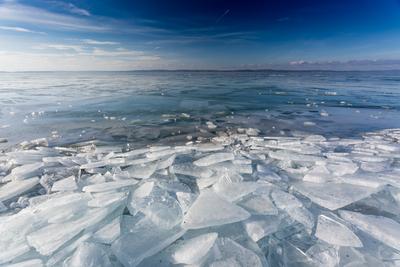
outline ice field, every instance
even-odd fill
[[[362,139],[327,139],[320,135],[285,137],[258,137],[256,129],[237,129],[237,131],[221,133],[209,143],[189,144],[182,146],[151,146],[127,151],[119,146],[100,146],[93,142],[80,143],[67,147],[48,147],[45,139],[22,143],[16,149],[1,154],[0,163],[3,185],[0,189],[3,215],[0,224],[0,262],[10,267],[9,262],[18,262],[15,266],[127,266],[171,266],[175,264],[195,266],[334,266],[373,266],[396,265],[400,248],[400,226],[398,222],[400,206],[400,130],[388,130],[365,134]]]

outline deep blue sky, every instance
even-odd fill
[[[196,0],[136,0],[126,1],[116,0],[94,1],[24,0],[0,1],[0,70],[117,70],[163,68],[173,69],[178,68],[200,69],[205,68],[222,69],[233,68],[336,69],[400,69],[400,0],[338,0],[334,1],[314,0],[248,1]]]

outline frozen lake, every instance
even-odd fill
[[[399,266],[400,252],[400,72],[285,72],[279,71],[237,72],[152,72],[36,73],[0,73],[0,266],[90,266],[97,267],[126,266],[229,266],[270,267],[281,266]]]
[[[196,135],[196,129],[207,121],[211,121],[223,127],[255,126],[267,134],[278,134],[282,131],[290,135],[289,131],[296,130],[340,136],[351,136],[361,132],[400,126],[400,72],[293,72],[271,71],[249,72],[149,72],[23,73],[0,73],[0,138],[7,138],[11,144],[34,138],[45,137],[49,138],[51,143],[69,143],[96,138],[109,141],[136,142],[144,142],[165,139],[175,142],[187,134]]]

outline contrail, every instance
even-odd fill
[[[230,9],[228,9],[216,20],[216,24],[220,22],[230,11]]]

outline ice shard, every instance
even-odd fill
[[[178,244],[177,248],[173,251],[171,256],[175,264],[195,264],[201,261],[206,255],[214,244],[218,236],[218,233],[208,233],[204,234],[188,239],[184,240],[179,243]]]
[[[357,186],[349,184],[339,183],[327,183],[323,184],[319,183],[302,182],[298,182],[294,184],[295,190],[307,197],[312,201],[317,204],[323,207],[331,210],[335,210],[339,209],[364,198],[378,191],[380,189],[374,188],[361,186]]]
[[[400,250],[400,224],[394,220],[381,216],[370,215],[366,215],[356,212],[342,210],[338,212],[342,218],[350,223],[354,225],[359,229],[365,232],[374,238],[391,247],[395,249]]]
[[[251,216],[247,211],[240,207],[227,201],[213,192],[206,190],[205,192],[201,192],[198,197],[187,212],[183,219],[182,226],[187,229],[196,229],[225,224],[241,221],[246,219]]]
[[[348,227],[336,220],[324,215],[319,215],[316,230],[315,236],[320,239],[330,244],[340,246],[361,247],[363,246],[360,240]]]
[[[74,266],[97,267],[111,267],[113,266],[109,258],[107,251],[105,247],[99,244],[91,243],[87,242],[83,242],[76,250],[69,260],[68,263],[69,266]]]
[[[111,249],[121,263],[125,266],[135,267],[145,258],[152,256],[168,246],[182,236],[186,231],[178,226],[172,229],[163,229],[158,227],[145,217],[143,220],[137,223],[129,233],[124,233],[112,244]]]

